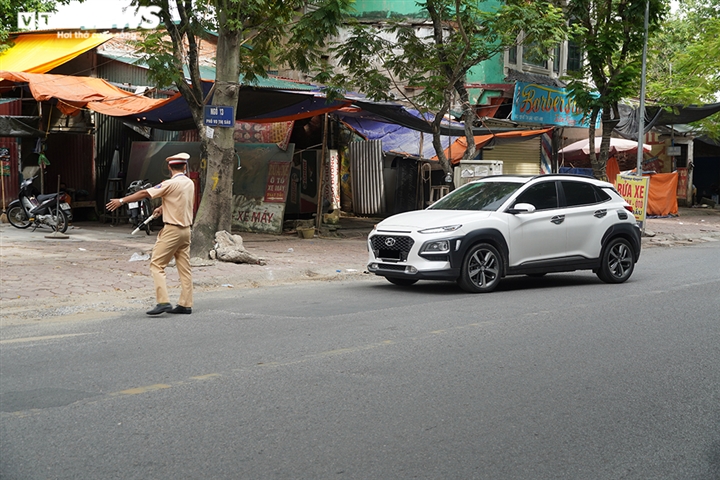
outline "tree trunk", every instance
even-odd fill
[[[473,159],[476,155],[476,147],[474,139],[473,127],[477,118],[476,112],[469,100],[469,95],[465,86],[465,79],[464,77],[459,81],[455,83],[455,88],[459,95],[463,113],[462,116],[464,124],[465,134],[467,146],[462,158],[466,160]]]
[[[607,181],[606,168],[610,147],[610,140],[612,131],[614,124],[612,120],[610,106],[606,106],[602,110],[601,118],[602,130],[602,136],[599,153],[595,151],[595,135],[596,131],[595,126],[597,119],[599,113],[597,109],[593,110],[590,121],[589,134],[590,159],[593,172],[593,176],[597,179]]]
[[[609,156],[611,134],[615,124],[612,120],[610,106],[608,104],[603,108],[601,117],[602,121],[602,137],[600,149],[600,157],[598,162],[601,168],[600,175],[602,176],[599,176],[594,172],[596,178],[607,181],[606,167]]]
[[[431,125],[433,140],[433,146],[436,152],[440,164],[445,174],[452,174],[452,167],[447,157],[444,152],[440,131],[441,123],[448,108],[444,108],[439,112],[437,113]]]
[[[590,116],[588,133],[589,139],[589,154],[591,166],[593,170],[593,176],[598,179],[601,179],[605,169],[603,165],[600,164],[599,158],[595,149],[595,138],[597,118],[600,110],[594,107]]]
[[[219,231],[231,231],[231,220],[233,200],[233,178],[236,162],[233,133],[235,128],[227,127],[215,127],[213,138],[207,138],[205,129],[200,125],[200,135],[207,147],[207,157],[204,186],[200,206],[195,219],[191,247],[191,257],[207,258],[215,242],[215,233]],[[224,19],[220,18],[220,30],[218,39],[215,87],[212,104],[237,108],[239,92],[239,60],[240,32],[226,29]]]

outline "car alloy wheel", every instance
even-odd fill
[[[601,265],[597,275],[603,282],[616,284],[625,282],[631,276],[634,269],[634,254],[631,246],[629,242],[623,238],[615,238],[608,243],[603,252],[601,260]]]
[[[482,243],[474,246],[469,249],[462,264],[461,274],[458,283],[463,290],[474,293],[483,293],[490,292],[495,289],[500,281],[503,262],[501,255],[496,248],[489,244]]]

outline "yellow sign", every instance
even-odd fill
[[[634,215],[637,222],[644,226],[646,215],[649,190],[649,177],[642,177],[618,174],[617,177],[617,189],[621,196],[632,206]]]

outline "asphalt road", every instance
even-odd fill
[[[506,279],[494,294],[467,295],[451,284],[429,282],[402,289],[380,279],[346,282],[311,282],[298,285],[219,292],[199,299],[191,316],[146,317],[142,312],[113,319],[51,322],[5,328],[0,346],[0,479],[405,479],[720,479],[720,241],[695,246],[645,250],[630,282],[622,285],[605,285],[589,272]]]

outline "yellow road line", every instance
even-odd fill
[[[308,362],[314,359],[343,355],[380,348],[397,344],[396,340],[384,340],[379,342],[330,350],[309,355],[285,362],[262,362],[250,367],[232,369],[227,372],[211,373],[188,377],[189,380],[198,381],[207,381],[222,377],[229,373],[246,372],[254,367],[284,367]],[[89,403],[95,403],[103,399],[115,398],[120,395],[127,396],[154,392],[188,384],[188,380],[180,380],[169,384],[156,384],[131,388],[97,397]],[[457,331],[467,328],[486,326],[493,323],[489,321],[456,326],[447,329],[427,332],[425,337],[443,334],[453,331]],[[50,339],[89,334],[74,334],[43,337],[35,337],[23,339],[8,340],[4,342],[13,342]],[[11,412],[15,415],[24,417],[31,413],[38,413],[31,409],[30,411]],[[409,337],[404,340],[416,341],[424,336],[415,337]]]
[[[124,390],[116,393],[119,395],[135,395],[171,388],[171,385],[165,384],[155,384],[141,387],[137,387]]]

